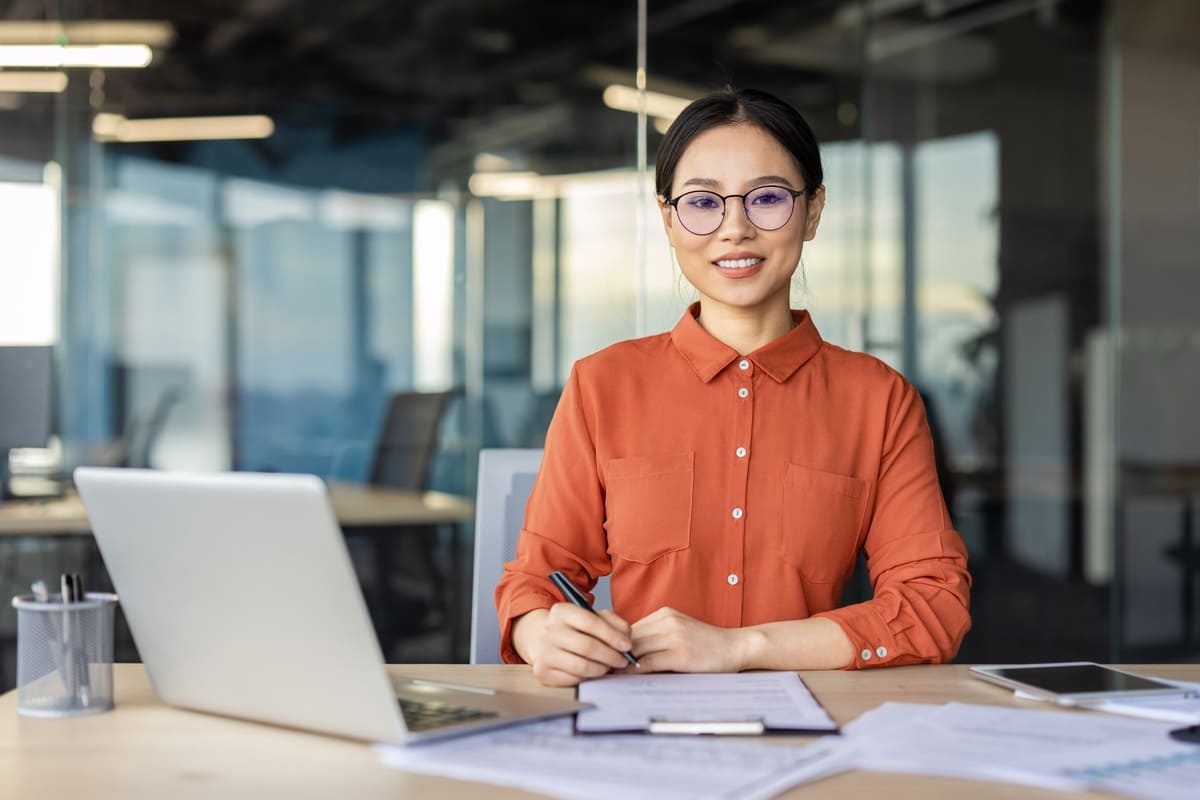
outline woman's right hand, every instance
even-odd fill
[[[632,648],[631,625],[611,610],[601,610],[595,613],[563,601],[547,609],[534,610],[515,620],[512,635],[514,648],[532,667],[534,676],[544,685],[560,687],[573,686],[586,679],[598,677],[629,665],[622,653]]]

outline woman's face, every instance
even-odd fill
[[[685,228],[672,208],[659,199],[666,233],[685,277],[700,292],[702,310],[723,306],[732,311],[763,313],[789,307],[791,278],[800,261],[803,243],[815,235],[824,201],[823,188],[814,193],[797,197],[789,222],[775,230],[762,230],[749,221],[740,198],[729,198],[719,228],[705,235],[698,235]],[[707,190],[721,196],[741,195],[766,185],[782,186],[798,191],[808,188],[793,157],[773,136],[755,125],[719,125],[696,136],[679,159],[671,192],[673,198],[693,190]]]

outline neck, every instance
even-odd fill
[[[715,304],[706,304],[702,301],[698,321],[707,332],[742,355],[748,354],[784,335],[795,327],[790,308],[786,302],[768,309],[741,309]]]

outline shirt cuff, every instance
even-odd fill
[[[842,668],[847,670],[916,663],[921,659],[903,658],[906,654],[902,652],[889,626],[877,610],[870,607],[868,602],[853,605],[818,613],[812,616],[830,619],[841,627],[854,648],[854,659]]]
[[[533,592],[509,599],[499,615],[501,632],[500,647],[500,657],[504,664],[522,664],[526,663],[513,647],[511,638],[513,621],[517,618],[531,611],[539,609],[548,609],[559,601],[547,594]]]

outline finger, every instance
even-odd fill
[[[544,664],[534,664],[533,675],[544,685],[552,687],[568,687],[578,685],[584,677],[576,674]]]
[[[620,651],[628,650],[632,645],[627,623],[618,616],[609,611],[605,616],[567,604],[558,604],[551,609],[552,618],[562,622],[564,626],[580,631],[603,642],[613,649]],[[618,625],[623,625],[625,629],[620,629],[609,622],[609,618]],[[560,612],[558,606],[565,606]]]
[[[611,610],[603,609],[596,613],[611,627],[629,637],[631,630],[631,624]]]
[[[604,665],[606,669],[620,667],[627,663],[620,651],[611,647],[606,643],[584,632],[571,629],[567,629],[555,634],[551,641],[554,646],[561,650],[600,664]]]
[[[640,663],[648,656],[671,650],[672,638],[664,632],[652,632],[648,634],[634,634],[634,651]]]
[[[569,687],[577,685],[581,682],[581,677],[556,669],[550,669],[540,673],[535,672],[535,675],[542,684],[549,687]]]
[[[555,670],[567,673],[580,678],[586,678],[599,677],[606,674],[613,669],[612,665],[588,657],[568,649],[555,648],[548,652],[543,660],[543,666],[548,670]]]
[[[676,616],[679,613],[669,606],[663,606],[647,615],[636,622],[635,625],[647,623],[652,623]]]
[[[687,671],[675,668],[673,654],[667,650],[638,656],[639,670],[634,670],[631,666],[627,671],[644,673],[659,672],[680,672]]]

